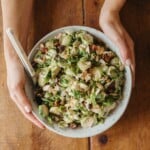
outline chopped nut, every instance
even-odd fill
[[[85,80],[86,82],[90,80],[91,78],[91,74],[86,71],[84,71],[81,75],[81,79]]]
[[[60,105],[65,105],[66,101],[64,99],[60,101]]]
[[[97,87],[101,90],[103,89],[103,87],[100,83],[96,83]]]
[[[45,47],[44,43],[41,43],[40,45],[40,49],[43,49]]]
[[[104,50],[105,51],[104,47],[97,46],[96,53],[99,55],[103,54]]]
[[[51,85],[46,85],[43,87],[43,91],[48,91],[50,86]]]
[[[46,48],[41,49],[42,53],[46,53],[48,50],[48,48],[44,47]]]
[[[57,123],[60,119],[58,118],[60,117],[55,116],[54,119]]]
[[[56,100],[54,103],[55,108],[56,107],[60,106],[60,100]]]
[[[111,52],[104,52],[102,55],[102,59],[106,62],[110,62],[111,60],[114,56],[115,55]]]
[[[69,127],[70,125],[70,128],[74,129],[77,128],[77,124],[75,123],[70,123]]]
[[[97,47],[95,44],[93,44],[90,46],[91,50],[96,51]]]
[[[46,48],[44,43],[41,43],[40,45],[40,49],[42,53],[46,53],[48,50],[48,48]]]

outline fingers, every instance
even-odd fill
[[[25,117],[29,120],[34,124],[39,127],[39,128],[44,129],[44,126],[36,119],[32,113],[32,110],[31,105],[28,99],[25,94],[25,92],[23,88],[20,87],[16,89],[18,90],[13,94],[11,94],[11,97],[18,107]]]
[[[28,120],[29,120],[38,127],[42,129],[44,129],[44,126],[36,119],[32,113],[33,112],[28,113],[25,111],[24,110],[22,107],[22,106],[19,102],[18,104],[18,100],[15,100],[17,105],[19,109]]]
[[[28,99],[25,94],[25,92],[23,88],[19,87],[17,90],[17,94],[16,97],[20,102],[20,104],[24,110],[25,111],[28,113],[30,113],[32,110],[31,105]]]
[[[125,34],[126,40],[127,41],[130,52],[131,61],[130,68],[131,66],[132,75],[133,83],[132,81],[133,88],[135,85],[135,61],[134,48],[134,44],[131,38],[125,30]]]
[[[128,46],[125,39],[124,35],[121,29],[118,29],[119,27],[116,28],[116,26],[112,24],[110,24],[109,27],[110,28],[104,29],[104,33],[115,43],[118,48],[119,48],[123,64],[124,62],[124,65],[126,61],[129,57],[128,50]]]
[[[116,40],[117,44],[117,45],[120,51],[121,55],[121,56],[123,59],[124,64],[128,65],[129,66],[130,66],[132,73],[132,85],[134,88],[135,84],[135,64],[134,51],[133,44],[127,33],[124,33],[124,38],[121,39],[123,40],[117,41]]]
[[[135,65],[134,48],[134,44],[131,38],[121,24],[117,24],[111,23],[111,24],[103,26],[103,30],[106,35],[115,43],[118,48],[119,48],[122,60],[123,63],[130,66],[132,73],[132,77],[133,81],[132,85],[134,86],[135,74]]]
[[[130,57],[128,50],[128,46],[124,37],[118,37],[114,39],[114,41],[119,49],[120,51],[121,57],[124,64],[126,64],[126,62]]]
[[[124,31],[125,33],[126,40],[128,44],[128,46],[130,49],[130,51],[132,59],[134,65],[135,67],[135,61],[134,48],[134,43],[130,36],[129,35],[126,31]]]
[[[121,55],[124,55],[123,51],[124,52],[128,53],[126,54],[126,58],[123,59],[125,59],[124,62],[126,62],[126,65],[129,65],[131,69],[132,73],[132,85],[134,88],[135,84],[135,63],[134,48],[134,43],[130,36],[129,35],[123,27],[124,26],[120,26],[120,27],[123,32],[123,38],[122,43],[123,41],[122,45],[123,47],[123,43],[125,47],[124,48],[122,47],[119,48],[121,53],[123,54]],[[121,42],[120,43],[121,45]]]

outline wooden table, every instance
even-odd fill
[[[136,86],[134,90],[128,107],[123,117],[119,120],[117,124],[103,134],[92,137],[91,138],[77,139],[68,138],[60,136],[46,130],[39,129],[26,120],[11,100],[9,96],[6,84],[6,74],[2,44],[0,46],[0,113],[0,150],[150,150],[150,79],[150,10],[150,0],[128,0],[121,14],[122,21],[133,38],[135,42],[136,64],[137,62],[136,75]],[[59,27],[70,25],[87,25],[99,29],[98,20],[99,12],[104,0],[36,0],[35,9],[34,22],[31,23],[31,31],[28,39],[28,49],[30,50],[34,43],[47,33]],[[0,42],[2,43],[2,24],[1,22],[0,31]]]

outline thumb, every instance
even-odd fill
[[[122,60],[122,61],[125,65],[128,61],[128,64],[130,60],[129,57],[130,59],[129,49],[128,45],[124,37],[117,37],[114,41],[116,45],[119,49]]]
[[[116,27],[114,24],[110,24],[112,25],[106,26],[104,27],[103,30],[106,35],[111,39],[109,40],[113,40],[112,41],[119,49],[120,54],[122,59],[122,63],[123,61],[124,65],[126,61],[129,57],[128,49],[128,45],[124,35],[124,32],[121,30],[123,29],[117,28]]]

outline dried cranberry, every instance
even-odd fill
[[[58,49],[60,52],[64,50],[65,48],[65,46],[64,45],[60,45],[59,44]]]
[[[60,46],[59,40],[55,40],[54,43],[55,48],[56,47]]]
[[[94,44],[90,46],[90,49],[94,51],[97,49],[97,46]]]
[[[114,92],[115,88],[115,81],[111,82],[113,83],[109,83],[111,84],[107,87],[106,92],[107,93],[109,94],[110,93]]]
[[[41,49],[42,53],[44,53],[45,54],[48,50],[48,48],[44,47],[45,48]]]

